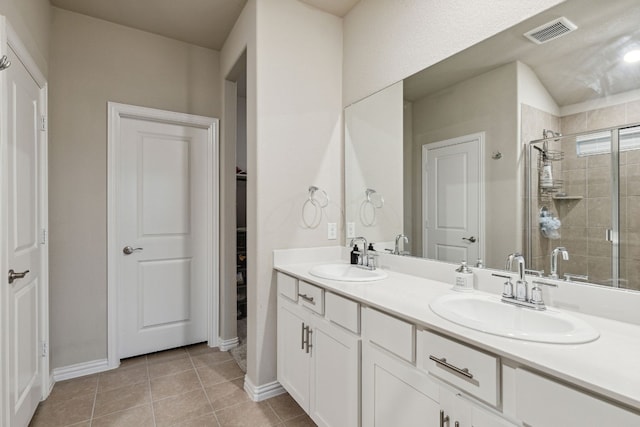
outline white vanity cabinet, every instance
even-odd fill
[[[278,349],[277,373],[279,382],[320,427],[356,427],[360,425],[360,363],[359,304],[327,292],[313,285],[279,273],[278,278],[278,337],[277,341]]]
[[[580,386],[552,375],[538,362],[521,357],[516,360],[508,356],[511,346],[539,346],[535,343],[506,342],[502,349],[485,347],[479,339],[467,343],[464,335],[451,333],[439,323],[437,325],[414,309],[411,317],[403,314],[404,299],[389,303],[402,284],[399,280],[391,282],[387,291],[382,283],[374,292],[365,287],[351,286],[343,289],[332,283],[323,288],[278,272],[278,380],[319,426],[355,427],[531,427],[640,426],[640,408],[614,401],[612,396],[586,385]],[[609,368],[603,361],[602,372],[585,372],[583,381],[601,378]],[[562,346],[544,345],[550,355],[568,350]],[[550,372],[558,372],[557,367],[549,367]]]
[[[411,427],[438,426],[440,408],[438,403],[439,387],[429,376],[415,368],[415,327],[411,324],[371,308],[362,308],[363,348],[362,373],[362,416],[363,426],[390,427],[400,426]]]
[[[640,426],[640,413],[622,407],[608,402],[596,397],[524,369],[518,368],[515,375],[516,390],[515,395],[516,414],[518,419],[522,420],[526,425],[533,427],[557,426],[570,427],[599,426],[633,427]]]

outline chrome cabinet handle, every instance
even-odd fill
[[[311,336],[313,332],[310,328],[311,327],[307,327],[307,338],[306,345],[307,345],[306,349],[306,353],[310,353],[310,349],[314,346],[311,344]]]
[[[122,251],[125,255],[129,255],[134,253],[136,251],[141,251],[144,249],[140,247],[136,248],[134,248],[131,246],[128,245],[124,247]]]
[[[314,297],[309,297],[308,295],[304,294],[302,294],[298,293],[298,296],[303,299],[309,303],[315,306]]]
[[[445,413],[444,410],[440,410],[440,416],[439,423],[439,427],[445,427],[445,422],[448,426],[449,422],[449,417],[447,414],[445,417]]]
[[[453,371],[458,374],[463,376],[472,381],[474,375],[469,372],[468,368],[460,368],[447,362],[445,357],[440,359],[435,356],[431,355],[430,354],[429,359],[444,367]]]
[[[476,242],[476,238],[473,236],[469,237],[470,238],[463,237],[462,240],[465,240],[471,243],[475,243]]]
[[[10,269],[8,273],[8,284],[12,284],[15,280],[24,278],[30,271],[28,270],[23,271],[25,272],[19,273],[16,272],[12,269]]]
[[[301,338],[301,349],[306,351],[304,352],[309,353],[312,346],[310,342],[310,336],[312,332],[309,325],[304,325],[306,324],[302,323]],[[306,344],[306,349],[305,347]]]

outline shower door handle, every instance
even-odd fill
[[[606,229],[605,234],[605,239],[610,242],[613,242],[614,236],[613,230],[611,229]]]

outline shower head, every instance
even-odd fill
[[[549,138],[558,137],[562,136],[562,134],[558,132],[556,132],[550,129],[543,129],[543,138],[545,139]]]

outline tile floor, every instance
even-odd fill
[[[110,426],[119,427],[143,427],[184,426],[213,427],[240,426],[255,427],[260,426],[301,427],[316,426],[290,396],[286,394],[257,403],[250,400],[243,389],[244,372],[240,369],[229,353],[209,348],[204,343],[123,360],[118,369],[98,374],[56,383],[48,399],[40,404],[30,424],[31,427],[53,426],[94,427]]]

